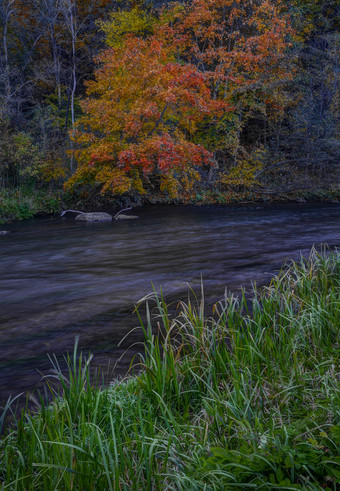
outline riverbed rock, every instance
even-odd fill
[[[119,215],[114,219],[116,220],[120,220],[133,219],[137,219],[140,217],[132,215],[127,215],[121,214]]]
[[[85,222],[105,222],[112,221],[112,217],[110,214],[103,212],[93,212],[91,213],[83,213],[76,216],[75,219],[76,221]]]

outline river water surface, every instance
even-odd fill
[[[324,205],[289,205],[238,207],[150,207],[133,210],[140,219],[96,224],[75,223],[74,216],[50,220],[37,219],[1,226],[12,233],[0,237],[0,399],[2,403],[11,394],[33,390],[41,378],[41,373],[48,373],[50,369],[47,353],[61,356],[73,347],[75,336],[79,334],[81,349],[93,352],[96,365],[118,362],[114,373],[125,373],[131,360],[131,353],[118,361],[128,343],[141,339],[136,334],[121,347],[117,344],[127,332],[139,324],[132,308],[140,298],[152,290],[151,283],[158,289],[162,286],[165,296],[178,299],[185,297],[188,283],[195,289],[199,288],[202,275],[206,295],[211,302],[223,298],[225,287],[236,292],[242,286],[249,287],[252,281],[262,284],[267,283],[286,259],[298,259],[301,253],[307,256],[312,246],[327,243],[331,248],[340,247],[340,206],[335,204]]]

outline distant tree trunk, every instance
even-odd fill
[[[71,173],[73,172],[74,160],[74,145],[73,140],[75,124],[75,97],[77,86],[77,60],[76,45],[78,33],[77,20],[76,0],[64,0],[63,7],[64,5],[64,15],[71,39],[70,68],[70,81],[69,86],[71,121],[72,128],[71,133],[72,133],[71,142],[71,156],[70,167]],[[68,109],[66,117],[68,118]],[[67,118],[65,123],[67,124]]]
[[[71,43],[72,47],[71,70],[71,111],[72,129],[75,123],[74,106],[74,101],[77,84],[76,71],[76,43],[77,37],[76,14],[76,6],[74,1],[70,6],[70,21]]]
[[[50,24],[50,32],[52,49],[53,55],[54,71],[57,90],[58,98],[58,106],[60,109],[61,103],[61,92],[60,71],[60,61],[58,55],[58,50],[55,35],[54,28],[54,24]]]
[[[10,101],[11,95],[10,66],[9,64],[8,45],[8,26],[9,20],[11,16],[14,11],[14,0],[8,0],[7,5],[3,4],[1,15],[3,19],[3,39],[4,61],[4,86],[5,84],[4,102],[6,107],[8,106]]]

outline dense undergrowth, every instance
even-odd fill
[[[340,196],[340,189],[327,189],[317,188],[313,190],[305,190],[301,189],[291,192],[282,192],[278,191],[270,192],[254,190],[250,188],[248,191],[221,191],[217,189],[204,190],[192,195],[184,195],[175,200],[172,198],[161,196],[162,195],[151,196],[147,198],[147,203],[158,204],[183,204],[206,205],[223,205],[262,202],[263,203],[285,203],[298,202],[302,203],[306,202],[339,202]]]
[[[176,317],[172,318],[162,297],[154,294],[146,299],[147,323],[142,325],[146,338],[145,344],[144,369],[139,376],[128,378],[105,389],[90,385],[89,362],[75,353],[69,360],[69,376],[65,378],[54,361],[55,374],[63,388],[63,398],[55,396],[54,402],[34,415],[24,414],[3,437],[0,448],[0,487],[12,490],[158,490],[162,489],[184,490],[273,489],[337,490],[340,482],[340,413],[339,372],[340,282],[340,256],[338,252],[318,255],[314,250],[309,258],[285,267],[269,286],[260,291],[254,288],[251,299],[229,295],[215,307],[212,317],[205,316],[204,301],[181,303]]]
[[[33,189],[12,189],[10,190],[4,190],[0,191],[0,224],[12,221],[13,220],[20,220],[43,214],[43,215],[58,212],[61,208],[60,192],[56,191],[50,191]]]

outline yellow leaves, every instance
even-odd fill
[[[132,181],[131,186],[133,190],[142,195],[146,194],[146,191],[143,185],[141,177],[138,174],[138,172],[132,172]]]
[[[113,194],[120,195],[130,191],[132,182],[132,180],[126,175],[122,169],[116,168],[106,165],[96,174],[96,181],[103,184],[101,191],[102,194],[109,192]]]
[[[191,167],[190,167],[186,169],[186,172],[183,172],[181,179],[181,185],[183,189],[187,194],[192,195],[194,194],[194,190],[197,185],[197,184],[201,179],[201,177],[198,171]]]
[[[181,196],[183,198],[187,195],[193,195],[196,187],[201,178],[201,177],[198,171],[188,165],[180,169],[175,170],[171,171],[166,174],[162,174],[160,180],[160,191],[165,194],[172,198],[177,198]]]
[[[62,158],[56,156],[50,155],[41,166],[39,174],[40,174],[41,179],[45,182],[57,181],[66,177],[66,171],[64,163]]]
[[[180,184],[178,180],[173,176],[173,172],[168,174],[163,174],[161,177],[160,191],[165,194],[167,194],[171,197],[173,198],[177,198],[179,196]]]
[[[240,136],[244,122],[253,112],[267,110],[277,116],[285,102],[271,86],[287,80],[290,72],[282,64],[289,24],[284,16],[280,17],[278,4],[269,0],[194,0],[185,6],[175,4],[162,11],[158,21],[137,6],[128,11],[115,12],[109,22],[101,25],[106,34],[108,47],[98,58],[99,66],[94,80],[88,83],[88,98],[81,104],[85,115],[79,120],[75,134],[75,142],[79,145],[78,156],[81,164],[72,183],[95,182],[103,184],[102,192],[123,193],[133,190],[143,194],[150,186],[150,180],[154,178],[161,191],[175,197],[181,192],[190,193],[201,179],[199,167],[213,165],[212,154],[206,149],[221,150],[236,159],[240,157]],[[256,170],[260,168],[260,161],[255,154],[247,155],[244,151],[238,168],[233,169],[227,180],[245,186],[254,178]]]
[[[144,36],[151,33],[156,19],[148,12],[137,6],[131,9],[130,11],[124,10],[111,13],[111,19],[107,22],[98,23],[106,35],[106,45],[113,48],[123,45],[125,36],[127,35]]]
[[[251,188],[256,182],[256,175],[263,167],[266,157],[266,151],[263,147],[254,150],[253,152],[248,155],[243,148],[242,156],[238,160],[236,165],[230,169],[229,173],[222,174],[219,180],[219,184],[223,186],[226,189],[242,189],[242,190]]]

